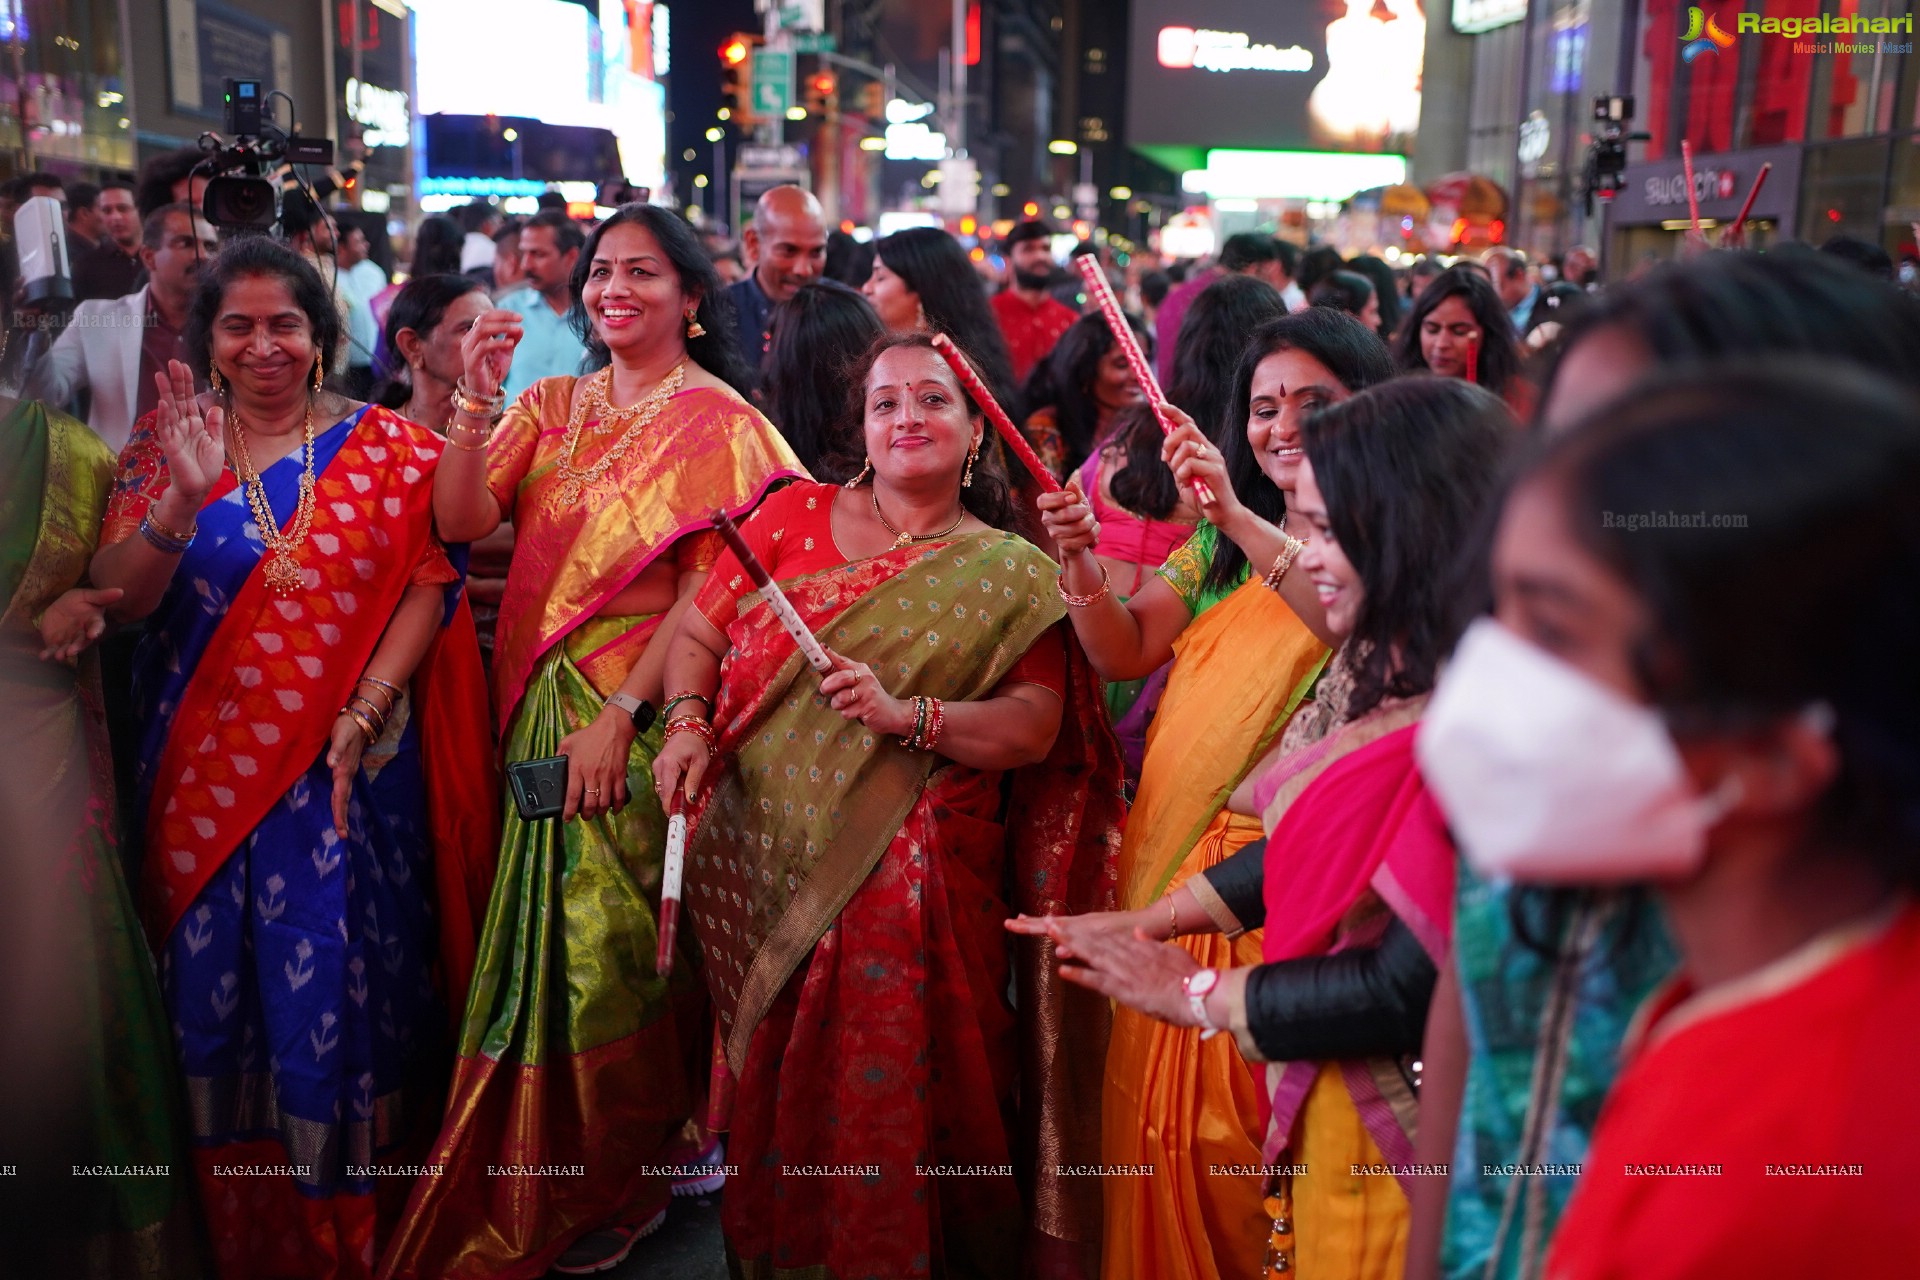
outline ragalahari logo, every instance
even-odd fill
[[[1684,62],[1690,65],[1701,53],[1714,52],[1729,47],[1735,42],[1735,37],[1722,30],[1714,17],[1706,15],[1700,7],[1689,7],[1689,23],[1686,31],[1681,38],[1683,42],[1682,57]]]

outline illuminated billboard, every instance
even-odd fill
[[[1134,147],[1261,149],[1405,153],[1417,129],[1426,22],[1417,0],[1135,0],[1132,12],[1128,141]]]

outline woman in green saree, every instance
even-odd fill
[[[0,1160],[10,1165],[0,1197],[0,1263],[9,1275],[110,1280],[204,1274],[189,1189],[183,1090],[152,964],[117,855],[112,776],[93,642],[104,632],[104,609],[118,594],[82,586],[114,475],[113,453],[85,424],[36,402],[0,397],[0,720],[9,728],[9,764],[0,773],[0,1035],[8,1055],[8,1087],[0,1101]],[[0,279],[0,310],[12,293],[11,280]]]

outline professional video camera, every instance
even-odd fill
[[[218,228],[268,230],[279,220],[280,185],[267,177],[282,165],[330,166],[334,160],[331,140],[306,138],[282,130],[266,112],[260,81],[228,78],[225,82],[225,136],[209,133],[201,135],[200,147],[207,155],[194,172],[215,174],[204,191],[203,210],[208,221]]]
[[[1645,141],[1651,136],[1643,132],[1628,132],[1627,127],[1634,117],[1635,99],[1630,96],[1609,96],[1595,98],[1593,111],[1596,127],[1583,170],[1583,184],[1586,212],[1591,215],[1595,196],[1608,201],[1624,186],[1624,173],[1627,166],[1626,143],[1630,141]]]

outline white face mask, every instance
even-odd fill
[[[1684,877],[1698,870],[1705,856],[1706,833],[1738,798],[1737,778],[1703,798],[1691,783],[1661,715],[1651,708],[1633,702],[1485,617],[1470,626],[1438,684],[1416,735],[1416,753],[1423,775],[1471,866],[1482,876],[1552,884],[1602,884]]]

